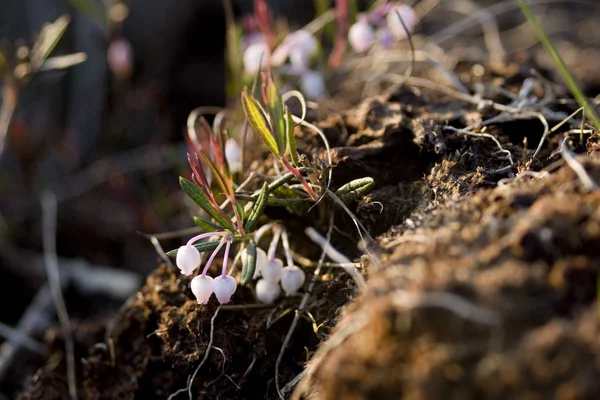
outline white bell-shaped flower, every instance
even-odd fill
[[[190,245],[186,245],[179,248],[176,257],[176,263],[177,267],[181,270],[182,274],[186,275],[191,275],[195,269],[199,266],[201,258],[198,250],[194,246]]]
[[[268,48],[266,43],[262,42],[258,42],[250,45],[244,52],[243,56],[243,60],[244,68],[246,73],[252,75],[256,74],[262,66],[266,66],[268,61]]]
[[[283,264],[282,260],[278,259],[268,260],[263,267],[261,272],[264,279],[268,281],[273,283],[277,283],[280,281],[283,268]]]
[[[300,79],[300,88],[304,96],[310,100],[317,100],[324,95],[326,90],[325,85],[324,79],[321,73],[311,70],[306,70],[301,74]]]
[[[242,155],[241,148],[236,141],[232,139],[228,139],[225,144],[224,148],[225,156],[228,162],[231,173],[235,173],[241,171],[242,167],[242,162],[241,157]]]
[[[231,276],[227,275],[221,275],[213,279],[213,286],[215,295],[220,303],[223,304],[229,303],[237,287],[237,283],[235,279]]]
[[[371,49],[374,44],[376,39],[374,30],[369,23],[366,17],[362,16],[363,17],[359,17],[358,21],[350,27],[348,34],[348,40],[351,46],[355,52],[359,53],[363,53]]]
[[[199,304],[206,304],[209,300],[214,290],[213,283],[213,278],[209,276],[204,275],[200,275],[193,278],[191,282],[191,289]]]
[[[412,34],[417,21],[416,13],[412,7],[404,4],[398,4],[391,8],[387,15],[386,20],[388,27],[394,36],[399,39],[403,39],[407,38],[407,34],[398,15],[401,17],[408,31]]]
[[[275,282],[271,282],[264,279],[260,279],[256,285],[256,295],[259,301],[267,304],[271,304],[280,296],[281,290],[279,284]]]
[[[289,296],[295,294],[303,285],[305,281],[305,275],[304,271],[300,268],[296,266],[290,266],[283,268],[282,272],[281,281],[281,285],[286,295]]]

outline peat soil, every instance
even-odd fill
[[[375,240],[368,248],[372,256],[361,259],[368,287],[359,294],[351,278],[338,268],[323,269],[283,356],[277,361],[301,297],[286,298],[271,307],[257,304],[251,287],[239,287],[231,304],[219,307],[214,300],[206,306],[197,305],[190,296],[189,280],[167,265],[160,265],[114,318],[82,323],[75,327],[77,375],[82,399],[160,399],[171,398],[236,399],[278,399],[278,388],[283,398],[352,399],[546,398],[567,399],[600,397],[600,329],[597,298],[597,278],[600,265],[600,194],[585,179],[600,183],[599,136],[575,134],[567,144],[580,170],[576,173],[559,151],[565,132],[580,126],[574,119],[542,140],[544,128],[536,113],[542,113],[551,126],[578,108],[563,89],[530,72],[533,62],[523,57],[487,66],[463,64],[467,87],[482,86],[486,101],[478,101],[476,97],[422,88],[417,80],[366,100],[345,112],[329,114],[318,121],[333,146],[333,188],[357,177],[372,176],[377,184],[373,191],[349,206]],[[31,380],[20,399],[59,399],[68,397],[62,339],[58,329],[46,335],[47,343],[55,350]],[[323,157],[323,148],[305,131],[304,150],[315,158]],[[335,244],[342,243],[348,217],[339,217]],[[316,213],[309,223],[326,230],[326,216]],[[479,124],[475,135],[454,130]],[[301,239],[294,247],[309,246]],[[340,247],[351,254],[351,246]]]

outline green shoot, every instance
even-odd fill
[[[552,59],[557,69],[565,83],[580,106],[584,108],[585,113],[596,130],[600,130],[600,120],[593,107],[588,101],[577,83],[569,71],[562,58],[534,15],[531,9],[524,0],[517,0],[518,3],[523,13],[534,29],[539,39],[547,52]]]

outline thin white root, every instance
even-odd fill
[[[323,251],[332,261],[339,263],[344,269],[354,280],[359,290],[363,290],[366,285],[364,278],[354,266],[350,259],[331,246],[328,239],[326,239],[322,236],[312,227],[308,227],[305,231],[306,235],[323,249]],[[346,265],[350,265],[350,267],[346,267]]]
[[[200,363],[196,368],[192,375],[188,379],[188,385],[184,388],[178,390],[170,395],[167,400],[171,400],[178,395],[187,391],[190,400],[193,400],[192,393],[192,385],[199,371],[208,358],[208,357],[213,346],[212,346],[214,334],[214,323],[217,316],[222,306],[220,304],[215,311],[211,319],[210,324],[210,332],[209,341],[206,348],[203,358]]]

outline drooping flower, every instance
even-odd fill
[[[397,39],[403,39],[407,38],[407,34],[400,20],[399,15],[401,18],[408,31],[412,34],[417,21],[416,14],[412,7],[404,4],[397,4],[388,11],[386,19],[388,28]]]
[[[187,276],[191,275],[195,269],[199,266],[201,258],[199,251],[195,247],[190,244],[180,247],[178,250],[176,258],[176,264],[183,274]]]
[[[231,276],[227,275],[221,275],[213,279],[213,286],[215,295],[220,303],[223,304],[229,303],[237,287],[237,283],[235,278]]]
[[[375,33],[366,16],[364,15],[360,15],[356,23],[351,26],[348,33],[348,40],[354,51],[358,53],[363,53],[371,49],[375,42]]]
[[[280,296],[281,290],[279,284],[275,282],[268,281],[264,279],[260,279],[256,285],[256,295],[259,301],[267,304],[271,304]]]
[[[305,275],[304,271],[300,268],[296,266],[290,266],[283,268],[282,272],[281,281],[281,285],[287,297],[288,296],[295,294],[303,285],[305,281]]]
[[[262,269],[262,275],[264,280],[274,283],[278,283],[281,278],[283,268],[283,264],[282,260],[278,259],[271,259],[273,260],[268,260]]]
[[[200,275],[193,278],[191,282],[191,289],[193,293],[197,300],[198,304],[207,304],[214,290],[213,278],[209,276],[204,275]]]

